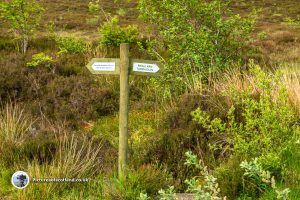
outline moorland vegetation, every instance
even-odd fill
[[[176,193],[191,193],[198,200],[226,199],[241,200],[300,199],[300,4],[292,0],[282,1],[275,0],[253,1],[234,0],[229,3],[219,0],[183,0],[179,1],[165,0],[93,0],[89,2],[78,0],[69,1],[3,0],[0,4],[0,185],[0,199],[94,199],[147,200],[154,199],[169,200],[176,199]],[[118,76],[91,75],[85,66],[93,57],[119,57],[119,47],[120,43],[130,43],[130,57],[160,60],[165,70],[157,77],[130,76],[129,151],[129,165],[124,177],[117,177],[119,84]],[[11,186],[11,175],[18,170],[27,171],[30,177],[41,178],[89,178],[89,183],[32,183],[22,191]]]

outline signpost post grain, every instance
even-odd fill
[[[127,44],[121,44],[120,49],[120,94],[119,127],[119,151],[118,170],[119,176],[123,176],[123,172],[125,167],[127,166],[128,158],[128,118],[129,96],[129,45]]]
[[[129,53],[129,46],[126,42],[120,45],[120,59],[112,58],[93,58],[86,66],[92,74],[105,74],[120,75],[120,97],[119,120],[119,141],[118,164],[118,170],[119,178],[123,176],[128,163],[128,124],[129,102],[129,74],[138,75],[149,75],[153,76],[158,75],[161,71],[161,67],[159,62],[155,61],[147,60],[131,59]]]

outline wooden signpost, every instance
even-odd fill
[[[120,59],[112,58],[95,58],[90,61],[86,66],[92,74],[105,74],[120,75],[120,97],[119,120],[119,146],[118,169],[119,177],[123,176],[124,169],[126,168],[128,161],[128,123],[129,101],[129,75],[158,75],[161,71],[161,66],[158,61],[131,59],[129,56],[129,46],[126,42],[120,45]]]

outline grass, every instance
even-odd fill
[[[52,161],[41,163],[39,159],[29,162],[27,166],[15,166],[15,168],[24,169],[29,174],[31,181],[35,178],[67,178],[71,179],[76,178],[88,178],[93,182],[93,177],[101,172],[103,164],[100,151],[102,150],[102,145],[92,139],[85,138],[82,140],[75,135],[70,136],[65,133],[59,132],[60,136],[58,146],[56,152]],[[67,183],[31,183],[26,190],[21,191],[17,191],[17,193],[12,193],[12,195],[19,198],[34,199],[38,196],[42,196],[46,199],[50,199],[56,195],[60,195],[65,192],[81,186],[85,187],[87,183]]]
[[[300,87],[300,68],[299,70],[300,65],[298,64],[294,65],[296,66],[290,65],[289,65],[284,68],[283,69],[284,73],[283,80],[287,87],[289,94],[289,99],[294,107],[296,112],[300,115],[300,93],[299,95]]]
[[[30,95],[30,90],[15,96],[21,104],[34,105],[40,109],[29,116],[21,106],[10,104],[3,106],[0,112],[0,152],[7,156],[0,156],[0,161],[7,164],[0,167],[0,199],[54,199],[111,199],[112,196],[124,199],[133,199],[141,191],[150,193],[154,197],[160,188],[172,184],[181,189],[185,187],[181,179],[191,172],[181,167],[183,150],[191,149],[198,152],[212,170],[217,164],[222,163],[219,172],[221,189],[235,197],[240,195],[240,172],[238,160],[225,158],[216,161],[206,144],[210,136],[201,128],[191,123],[190,111],[199,106],[222,118],[226,115],[234,100],[233,96],[225,97],[221,94],[233,88],[238,91],[251,87],[253,96],[258,97],[260,93],[253,78],[246,71],[243,67],[234,67],[211,81],[211,85],[205,85],[195,76],[188,85],[192,94],[187,94],[183,97],[176,97],[169,103],[158,101],[155,89],[145,83],[145,78],[131,77],[131,108],[129,125],[130,139],[130,161],[131,173],[127,181],[119,181],[114,173],[117,161],[118,133],[118,116],[114,113],[117,108],[95,121],[86,121],[80,134],[65,128],[38,121],[40,136],[32,135],[32,125],[37,123],[34,119],[51,101],[56,102],[61,94],[70,95],[70,101],[63,102],[57,106],[57,113],[63,112],[67,114],[70,110],[66,105],[74,105],[74,109],[81,111],[83,107],[75,106],[87,99],[83,94],[90,87],[79,84],[78,74],[86,76],[88,72],[84,70],[84,66],[91,57],[119,57],[119,48],[104,48],[94,47],[99,43],[98,26],[107,21],[102,12],[96,13],[99,18],[88,12],[87,1],[79,0],[54,2],[47,0],[42,2],[46,10],[41,27],[30,43],[28,55],[22,56],[16,51],[16,43],[12,40],[6,23],[0,20],[0,64],[11,68],[10,73],[2,74],[1,80],[6,77],[16,77],[17,82],[4,81],[0,87],[5,93],[1,94],[0,100],[4,102],[9,98],[6,91],[9,89],[12,95],[21,91],[23,87],[35,86],[33,91],[42,96],[48,90],[54,91],[45,100],[43,105],[37,104],[40,97],[23,102],[24,95]],[[289,100],[300,117],[300,81],[299,77],[300,49],[300,32],[285,23],[285,17],[296,18],[299,14],[300,4],[295,1],[264,0],[240,1],[231,2],[232,11],[245,15],[254,7],[262,9],[254,35],[256,39],[252,45],[256,47],[261,45],[257,52],[260,62],[264,63],[274,71],[278,68],[282,69],[282,79],[288,90]],[[75,94],[68,94],[67,90],[60,94],[56,87],[42,88],[48,83],[45,79],[38,80],[44,71],[30,73],[23,68],[24,63],[35,53],[42,51],[54,56],[58,50],[56,43],[49,35],[46,25],[54,22],[54,30],[58,35],[79,38],[94,44],[90,52],[80,55],[62,55],[56,58],[56,71],[46,79],[53,79],[55,72],[62,79],[56,79],[61,88],[68,86],[62,80],[68,77],[76,83]],[[283,154],[286,168],[281,188],[290,187],[290,199],[299,199],[300,193],[299,145],[292,142]],[[18,191],[11,187],[10,178],[15,169],[24,169],[33,177],[40,178],[81,177],[90,179],[89,184],[30,184],[26,190]],[[122,26],[138,24],[141,37],[146,37],[147,25],[137,19],[136,2],[102,0],[100,2],[107,15],[119,13]],[[94,78],[98,88],[111,88],[117,94],[119,90],[118,77],[98,76]],[[41,141],[48,139],[49,135],[56,135],[55,142],[51,147],[45,146],[45,151],[40,150],[43,145]],[[111,108],[118,105],[109,103],[110,97],[103,96],[103,108]],[[261,199],[274,199],[274,192],[266,192]],[[134,46],[132,57],[144,56]],[[172,171],[176,182],[166,181]],[[85,95],[91,96],[99,90],[93,90]],[[75,116],[82,120],[86,112]],[[29,73],[27,83],[22,76]],[[18,151],[19,146],[28,152]],[[26,155],[22,161],[16,158]],[[90,110],[94,110],[93,105],[88,105]],[[235,188],[229,187],[227,183],[233,184]],[[15,75],[19,68],[23,71]],[[33,143],[27,143],[29,138]],[[59,96],[53,99],[54,94]],[[44,133],[40,129],[45,129]]]
[[[23,109],[16,105],[11,104],[7,104],[0,112],[0,137],[2,140],[2,144],[3,146],[6,142],[18,145],[22,143],[29,132],[33,122],[24,112],[24,109]]]

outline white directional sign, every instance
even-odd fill
[[[115,71],[116,63],[114,62],[96,62],[94,63],[93,63],[91,67],[96,71]]]
[[[161,65],[158,61],[146,60],[135,59],[131,59],[131,74],[142,75],[158,75],[161,71]]]
[[[157,64],[140,63],[133,63],[133,71],[139,72],[154,73],[158,72],[159,70],[159,66],[158,68]]]
[[[119,74],[120,72],[119,63],[119,59],[111,58],[95,58],[91,60],[86,66],[92,74]]]

